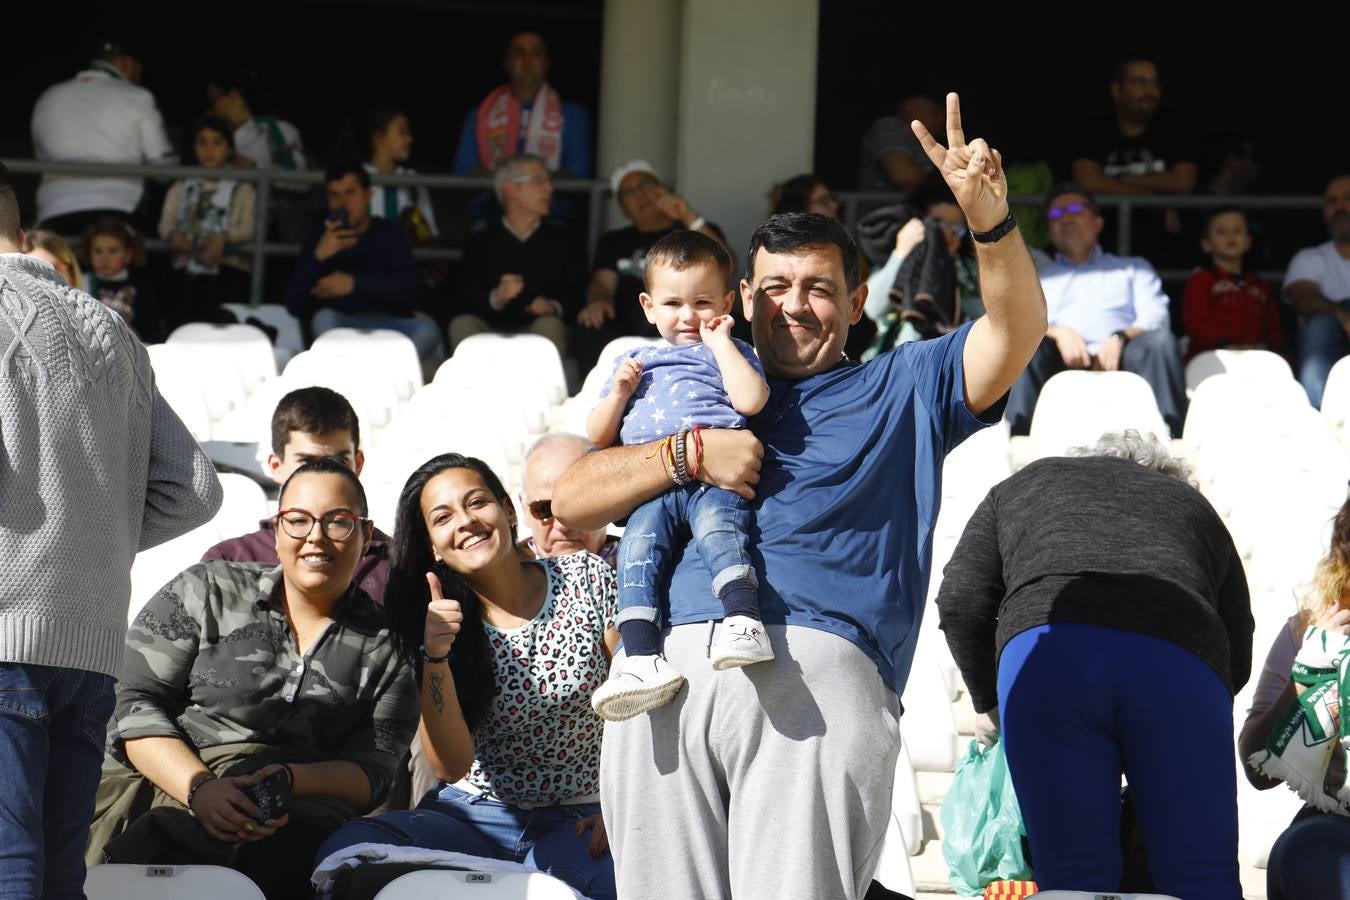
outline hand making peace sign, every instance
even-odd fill
[[[938,143],[923,124],[915,119],[910,125],[927,155],[951,189],[972,230],[978,232],[990,231],[1002,223],[1008,216],[1007,185],[1003,172],[1000,153],[981,138],[966,142],[962,126],[959,99],[954,91],[946,96],[947,134],[947,148]]]

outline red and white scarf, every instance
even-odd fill
[[[480,161],[485,168],[494,169],[501,162],[517,153],[523,108],[507,85],[502,85],[491,92],[479,107],[476,122],[476,135]],[[560,165],[564,121],[561,102],[558,93],[545,82],[533,102],[525,136],[524,151],[541,157],[550,171],[557,171]]]

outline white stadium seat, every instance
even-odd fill
[[[505,873],[450,869],[427,869],[406,874],[392,881],[376,894],[375,900],[425,900],[432,897],[454,898],[458,900],[578,900],[579,895],[564,883],[543,873]]]
[[[305,349],[303,332],[299,321],[281,304],[261,304],[254,306],[244,303],[226,303],[222,306],[229,310],[242,324],[249,318],[254,318],[277,331],[273,344],[273,352],[277,369],[280,370],[290,358]]]
[[[88,900],[180,900],[191,896],[205,900],[264,900],[264,893],[248,877],[230,868],[206,865],[158,865],[103,864],[88,867],[84,889]]]
[[[1322,415],[1334,434],[1343,445],[1350,449],[1350,405],[1350,355],[1340,359],[1332,368],[1326,381],[1320,410]]]
[[[1158,410],[1152,390],[1141,376],[1126,371],[1094,372],[1070,370],[1053,375],[1042,387],[1030,426],[1030,442],[1034,458],[1061,455],[1075,447],[1095,444],[1103,433],[1133,429],[1143,434],[1152,434],[1164,441],[1168,440],[1170,433]]]
[[[1219,349],[1198,354],[1187,363],[1185,370],[1186,387],[1188,392],[1193,392],[1201,382],[1215,375],[1228,373],[1256,379],[1293,379],[1293,373],[1287,361],[1279,355],[1270,351],[1257,349],[1245,350]]]
[[[207,372],[217,372],[228,368],[238,371],[246,393],[252,393],[262,383],[277,376],[278,371],[272,345],[265,333],[252,325],[232,324],[188,323],[175,329],[167,338],[166,344],[185,347],[191,351],[198,367]]]
[[[309,351],[314,353],[356,358],[365,372],[391,381],[401,402],[406,402],[423,385],[422,370],[415,344],[406,336],[399,332],[386,329],[367,329],[337,328],[326,332],[315,339]]]

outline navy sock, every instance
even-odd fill
[[[719,598],[722,602],[725,617],[737,615],[760,619],[757,600],[757,589],[753,584],[743,581],[734,581],[725,586]]]
[[[656,655],[660,653],[660,632],[655,623],[649,621],[637,619],[630,619],[619,624],[618,628],[626,655],[630,657],[639,656]]]

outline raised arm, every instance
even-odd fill
[[[717,363],[723,384],[733,408],[742,415],[749,416],[757,414],[767,402],[769,395],[768,387],[764,377],[750,362],[730,337],[733,317],[725,315],[700,325],[703,340],[712,352]]]
[[[429,572],[427,577],[431,595],[427,610],[424,638],[424,655],[437,659],[447,658],[439,662],[424,661],[422,673],[419,732],[423,749],[432,770],[440,778],[449,782],[458,781],[470,770],[476,755],[475,743],[459,702],[454,678],[448,659],[464,618],[458,602],[443,596],[439,578]]]
[[[966,405],[977,415],[990,408],[1007,392],[1026,366],[1047,331],[1046,305],[1035,266],[1017,228],[992,243],[976,242],[979,276],[986,312],[972,327],[964,348],[963,361]],[[973,232],[988,232],[1000,226],[1008,218],[1007,187],[999,152],[979,138],[967,144],[962,127],[959,100],[955,92],[947,95],[947,148],[942,147],[919,121],[912,122],[914,133],[954,194]]]

